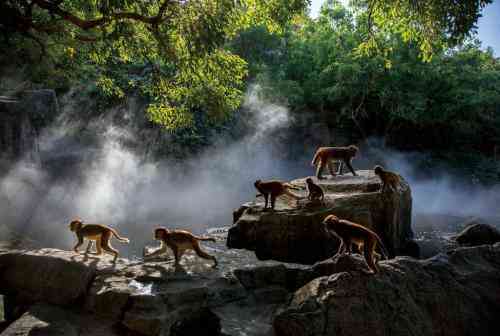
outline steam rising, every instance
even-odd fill
[[[99,143],[82,145],[75,140],[72,126],[64,116],[40,138],[41,147],[48,155],[69,157],[59,176],[51,176],[48,171],[22,161],[15,165],[0,183],[0,194],[5,201],[2,211],[5,225],[17,232],[27,232],[30,237],[36,237],[45,246],[69,248],[75,239],[66,227],[72,218],[78,217],[89,223],[103,223],[113,225],[122,235],[132,238],[131,253],[139,253],[143,245],[151,240],[152,230],[155,226],[161,225],[173,228],[187,228],[199,233],[210,227],[230,225],[232,221],[232,211],[255,194],[253,183],[257,178],[292,178],[289,167],[290,163],[279,159],[279,146],[275,146],[271,140],[274,132],[289,125],[290,119],[287,108],[266,103],[261,100],[258,87],[252,87],[247,96],[244,107],[249,117],[249,134],[241,140],[230,144],[221,143],[207,150],[199,157],[194,158],[180,165],[167,161],[151,162],[124,146],[124,142],[138,141],[131,132],[124,128],[113,126],[106,127],[99,136]],[[69,164],[72,168],[69,173],[63,173]]]
[[[100,132],[97,143],[79,141],[73,126],[64,115],[40,137],[40,146],[44,154],[53,158],[60,156],[65,158],[61,167],[40,167],[21,160],[6,173],[0,182],[1,239],[11,239],[20,232],[38,240],[39,245],[69,249],[75,239],[66,226],[72,218],[78,217],[89,223],[103,223],[113,225],[123,236],[131,238],[132,244],[127,247],[129,254],[138,254],[144,244],[151,241],[151,229],[159,225],[175,228],[188,228],[199,234],[209,227],[217,227],[231,224],[233,209],[254,197],[253,181],[258,178],[291,179],[313,173],[311,167],[301,164],[299,160],[286,160],[282,145],[287,142],[280,131],[291,124],[290,112],[284,107],[268,103],[260,97],[258,85],[249,90],[244,106],[249,118],[249,132],[242,140],[231,143],[220,143],[208,149],[201,155],[181,164],[164,161],[151,162],[126,147],[124,142],[142,142],[124,127],[94,125]],[[371,168],[376,163],[383,163],[388,169],[397,171],[409,181],[413,191],[414,213],[458,214],[465,216],[494,216],[500,200],[500,188],[465,190],[459,180],[440,173],[430,180],[418,180],[412,166],[413,156],[390,151],[372,142],[365,145],[370,149],[361,151],[369,154],[363,160],[353,161],[356,168]],[[66,104],[67,108],[75,109],[78,107]],[[309,162],[311,153],[305,153]],[[119,250],[123,251],[127,248],[122,245]]]

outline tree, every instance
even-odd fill
[[[96,84],[109,95],[122,96],[127,88],[137,87],[151,97],[152,101],[147,111],[149,118],[171,129],[189,126],[193,120],[193,111],[200,110],[215,118],[223,118],[238,107],[242,97],[242,90],[246,73],[246,62],[224,48],[225,43],[242,29],[256,25],[264,25],[271,31],[277,31],[296,14],[304,11],[309,0],[143,0],[5,0],[0,3],[0,30],[6,43],[23,43],[27,40],[33,41],[40,47],[40,58],[52,60],[60,70],[65,64],[68,70],[83,72],[91,67],[96,74]],[[135,73],[130,80],[121,80],[107,74],[113,67],[125,71],[136,65],[145,66],[145,71]]]
[[[405,42],[413,42],[418,43],[423,60],[428,60],[432,57],[433,51],[436,47],[442,47],[444,42],[450,47],[458,45],[474,31],[476,22],[481,15],[482,9],[488,4],[492,3],[492,0],[462,0],[458,1],[442,0],[357,0],[352,1],[359,6],[367,6],[369,33],[367,40],[361,45],[361,49],[370,50],[378,47],[377,33],[390,30],[400,34]]]

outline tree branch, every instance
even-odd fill
[[[164,12],[165,12],[172,0],[164,0],[156,16],[146,16],[133,12],[124,12],[112,13],[108,16],[104,16],[100,18],[88,20],[84,20],[73,14],[60,8],[58,3],[45,0],[33,0],[33,3],[39,7],[46,10],[50,13],[58,16],[62,19],[84,30],[88,30],[108,24],[115,20],[125,19],[143,22],[151,25],[156,24],[162,20]]]

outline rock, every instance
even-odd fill
[[[471,225],[467,227],[456,236],[456,240],[459,245],[466,246],[474,246],[486,244],[493,244],[500,241],[500,231],[490,225],[477,223]]]
[[[29,90],[21,92],[17,100],[7,101],[0,101],[0,122],[3,130],[0,134],[0,151],[2,154],[2,158],[8,160],[17,159],[22,156],[32,162],[38,164],[40,163],[40,154],[38,148],[38,135],[41,129],[57,116],[59,109],[55,91],[51,90]]]
[[[357,272],[342,272],[316,278],[295,292],[294,296],[289,305],[278,313],[274,321],[274,329],[277,336],[354,335],[395,335],[451,335],[455,336],[470,335],[497,335],[500,308],[500,243],[470,248],[462,248],[425,260],[417,260],[405,257],[398,257],[393,260],[380,262],[381,272],[376,275],[367,275]]]
[[[42,249],[33,251],[18,251],[0,252],[0,272],[1,294],[14,296],[28,302],[40,301],[58,305],[68,305],[75,302],[84,296],[95,274],[95,267],[89,264],[74,262],[74,254],[69,252],[51,249]]]
[[[248,249],[255,252],[258,259],[263,260],[270,259],[287,262],[311,264],[335,255],[339,241],[323,233],[321,221],[328,215],[333,213],[340,217],[359,223],[377,232],[383,240],[391,255],[406,253],[406,247],[413,237],[411,226],[411,209],[412,203],[410,187],[406,181],[402,180],[401,186],[396,193],[384,195],[377,191],[380,187],[380,181],[373,171],[358,171],[359,176],[355,177],[348,175],[339,176],[318,182],[325,192],[325,204],[311,204],[304,200],[299,202],[298,206],[290,206],[278,198],[275,211],[263,211],[263,201],[246,203],[234,212],[234,224],[228,232],[227,243],[228,248]],[[290,182],[305,190],[305,179]],[[306,195],[303,190],[300,195]]]
[[[109,322],[103,320],[97,319],[90,315],[78,313],[50,305],[42,304],[38,304],[33,306],[17,320],[12,323],[9,327],[0,334],[0,336],[116,336],[121,334],[115,332],[112,326]]]
[[[174,323],[170,330],[170,336],[190,336],[194,335],[201,336],[216,336],[220,335],[221,329],[221,325],[219,317],[208,308],[202,308],[197,311],[186,317],[181,319]]]

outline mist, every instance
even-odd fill
[[[247,118],[248,134],[236,141],[219,141],[199,155],[181,163],[168,160],[153,161],[125,144],[142,142],[131,129],[108,120],[93,121],[98,136],[92,140],[84,140],[74,133],[78,125],[67,116],[78,109],[77,105],[65,102],[61,116],[40,135],[40,151],[50,158],[64,157],[59,166],[39,166],[24,158],[13,165],[0,181],[0,209],[1,213],[0,236],[2,240],[14,240],[23,235],[33,240],[35,246],[69,249],[74,242],[74,235],[67,228],[71,219],[79,218],[88,223],[101,223],[113,226],[121,235],[131,238],[131,245],[118,247],[127,257],[140,254],[144,245],[152,242],[152,229],[157,226],[189,229],[200,235],[209,228],[232,225],[232,211],[255,196],[253,183],[257,178],[266,179],[274,178],[286,180],[313,174],[313,170],[308,164],[313,151],[299,158],[287,158],[285,130],[294,123],[288,108],[263,101],[258,86],[252,86],[247,93],[243,107]],[[452,215],[460,217],[498,218],[496,206],[500,201],[500,187],[472,187],[461,179],[439,171],[430,179],[421,179],[413,163],[423,158],[421,153],[401,153],[384,147],[381,140],[370,139],[361,145],[361,156],[352,163],[356,169],[370,169],[376,164],[381,164],[388,169],[399,173],[409,182],[412,189],[414,219],[420,215]],[[414,229],[419,230],[418,221],[414,221]]]
[[[222,141],[205,150],[201,155],[180,163],[167,160],[157,161],[146,160],[144,155],[130,149],[124,144],[141,142],[131,130],[108,121],[97,121],[91,128],[100,129],[97,140],[80,142],[73,134],[76,127],[67,116],[78,107],[66,103],[61,115],[51,127],[47,128],[40,137],[40,150],[51,158],[65,157],[59,164],[66,167],[40,167],[25,160],[19,160],[4,176],[0,183],[2,222],[10,231],[2,233],[12,240],[21,234],[38,241],[39,245],[66,249],[71,247],[75,238],[68,228],[69,220],[79,218],[88,223],[104,223],[114,227],[124,236],[131,238],[132,244],[127,247],[120,246],[120,250],[128,249],[130,255],[141,253],[144,244],[152,241],[152,229],[160,225],[168,227],[189,229],[199,234],[211,227],[220,227],[232,224],[232,211],[255,196],[253,182],[259,178],[274,178],[291,179],[302,169],[284,158],[279,140],[275,135],[281,128],[287,128],[292,120],[287,108],[266,102],[261,99],[259,86],[252,86],[248,91],[243,108],[248,116],[248,133],[241,140],[230,143]]]

